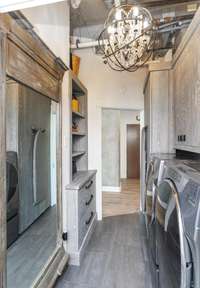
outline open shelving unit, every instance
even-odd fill
[[[79,105],[79,111],[73,111],[71,105],[71,144],[72,142],[71,149],[72,149],[71,154],[72,167],[76,166],[77,172],[84,171],[88,171],[88,130],[87,125],[88,127],[87,113],[88,115],[87,106],[87,95],[88,93],[85,87],[78,78],[74,75],[72,71],[69,71],[70,75],[71,93],[71,102],[73,98],[78,99]],[[74,122],[77,127],[76,131],[72,129]],[[72,168],[72,180],[76,176]]]
[[[96,210],[96,170],[88,170],[88,119],[87,100],[88,94],[87,90],[77,77],[76,77],[70,69],[69,75],[71,110],[70,109],[71,125],[70,145],[71,147],[71,181],[66,187],[66,196],[65,198],[67,210],[67,232],[69,236],[67,244],[68,250],[70,257],[69,264],[74,265],[80,265],[85,250],[93,232],[96,224],[97,215]],[[72,111],[72,101],[74,97],[78,101],[79,105],[73,105],[78,111]],[[76,173],[73,173],[73,166],[76,165]]]

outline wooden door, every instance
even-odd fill
[[[140,125],[134,124],[131,124],[127,125],[127,178],[133,178],[138,179],[140,176]]]

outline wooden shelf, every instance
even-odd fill
[[[87,94],[87,90],[86,88],[78,78],[72,71],[70,71],[71,75],[72,83],[72,88],[73,92],[72,90],[73,95],[78,96],[83,96]]]
[[[79,151],[79,153],[77,150],[76,152],[72,152],[72,158],[74,158],[82,156],[87,152],[83,151]]]
[[[74,136],[78,136],[83,137],[87,135],[85,133],[77,132],[72,132],[73,137]]]
[[[85,119],[85,116],[78,112],[76,112],[72,111],[72,115],[75,117],[83,119]]]

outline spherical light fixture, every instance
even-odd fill
[[[112,8],[104,25],[104,28],[99,37],[99,45],[104,55],[103,58],[105,63],[109,65],[113,69],[119,71],[127,71],[131,72],[136,71],[139,67],[143,66],[150,57],[152,53],[155,40],[155,33],[153,23],[153,19],[149,11],[142,7],[127,4],[125,5],[115,6]]]

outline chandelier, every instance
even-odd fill
[[[145,8],[133,5],[127,4],[125,5],[113,6],[104,25],[104,28],[100,35],[98,40],[100,49],[103,53],[104,63],[109,65],[113,70],[120,71],[126,71],[133,72],[143,65],[148,61],[152,54],[155,40],[155,36],[153,23],[153,19],[149,11]]]

